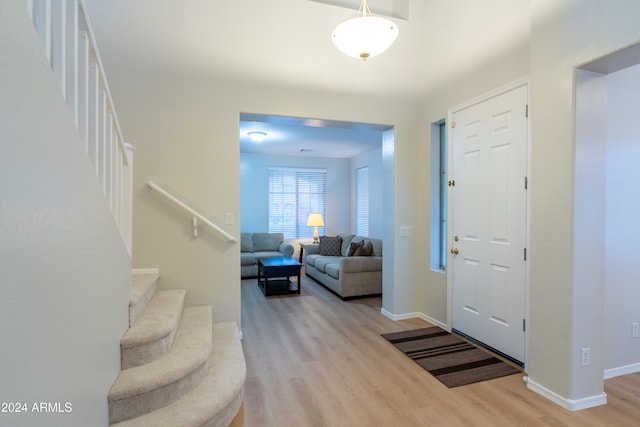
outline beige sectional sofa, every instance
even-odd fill
[[[342,241],[339,253],[331,255],[324,255],[320,253],[321,245],[315,244],[304,244],[304,258],[303,263],[306,274],[339,296],[343,299],[349,299],[359,297],[378,295],[382,294],[382,240],[347,234],[341,234]],[[365,256],[349,256],[352,242],[355,245],[369,246],[372,251],[371,255]]]
[[[284,242],[284,235],[281,233],[241,233],[241,278],[256,277],[258,273],[257,260],[258,257],[292,257],[294,250],[293,245]]]

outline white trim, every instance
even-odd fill
[[[627,365],[615,368],[607,369],[604,370],[604,379],[607,379],[620,376],[636,373],[640,372],[640,363],[635,363],[633,364]]]
[[[607,404],[607,396],[604,392],[600,394],[575,400],[571,399],[567,399],[539,384],[533,381],[528,377],[524,377],[523,379],[528,389],[542,396],[564,408],[570,411],[577,411]]]
[[[157,268],[143,268],[139,269],[132,269],[132,274],[135,275],[154,274],[159,274],[159,269]]]
[[[415,318],[419,318],[425,321],[448,331],[450,331],[450,329],[446,324],[423,313],[419,312],[400,314],[393,314],[382,307],[381,314],[382,314],[390,319],[395,321],[411,319]]]

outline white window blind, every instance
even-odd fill
[[[306,225],[309,213],[321,213],[326,225],[326,169],[276,168],[269,168],[269,232],[280,232],[284,234],[285,239],[312,238],[314,229]],[[320,235],[326,234],[326,227],[317,227]]]
[[[355,230],[357,235],[368,237],[369,233],[369,171],[368,167],[363,167],[356,170],[355,175],[355,185],[356,199],[355,203],[356,207],[356,225]]]

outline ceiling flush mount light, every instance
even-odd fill
[[[248,132],[247,134],[253,141],[258,142],[262,142],[265,138],[267,135],[267,133],[266,132],[258,131],[251,131],[253,132]]]
[[[362,0],[356,17],[346,21],[336,27],[332,35],[333,42],[338,49],[347,55],[354,58],[366,60],[382,53],[392,45],[398,36],[399,30],[397,26],[390,20],[372,14],[369,8],[367,0]]]

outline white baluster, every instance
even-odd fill
[[[62,93],[66,100],[66,87],[67,83],[66,68],[67,64],[66,55],[67,42],[66,41],[66,23],[67,13],[66,15],[67,0],[53,0],[51,6],[51,29],[50,27],[51,51],[50,64]]]
[[[108,202],[127,248],[131,254],[132,220],[133,147],[123,141],[121,132],[98,51],[93,40],[91,25],[85,13],[82,0],[25,0],[26,6],[62,94],[74,116],[74,121]]]
[[[106,197],[106,181],[107,177],[106,173],[107,155],[107,102],[105,90],[100,90],[98,96],[98,128],[97,151],[97,172],[103,193]]]
[[[89,81],[90,59],[90,45],[89,36],[86,31],[80,31],[78,41],[78,109],[78,128],[85,144],[85,150],[89,154]]]
[[[98,151],[99,129],[99,70],[96,63],[92,62],[89,67],[89,105],[88,109],[89,113],[88,126],[88,154],[93,165],[96,171],[96,176],[98,176]]]
[[[67,104],[73,113],[76,127],[79,128],[78,95],[78,51],[79,47],[78,40],[78,24],[78,7],[77,0],[68,0],[66,11],[66,98]]]
[[[122,166],[124,159],[123,153],[123,149],[118,138],[117,151],[117,157],[115,175],[115,193],[114,197],[115,203],[114,211],[116,214],[116,221],[120,229],[122,229],[122,219],[124,215],[122,211]]]
[[[113,187],[113,171],[114,153],[113,149],[114,141],[114,135],[115,131],[112,113],[109,110],[106,119],[105,155],[105,195],[110,208],[113,214],[113,201],[112,197]]]
[[[44,48],[45,54],[49,63],[51,64],[51,0],[34,0],[32,4],[32,16],[33,22],[42,45]]]

